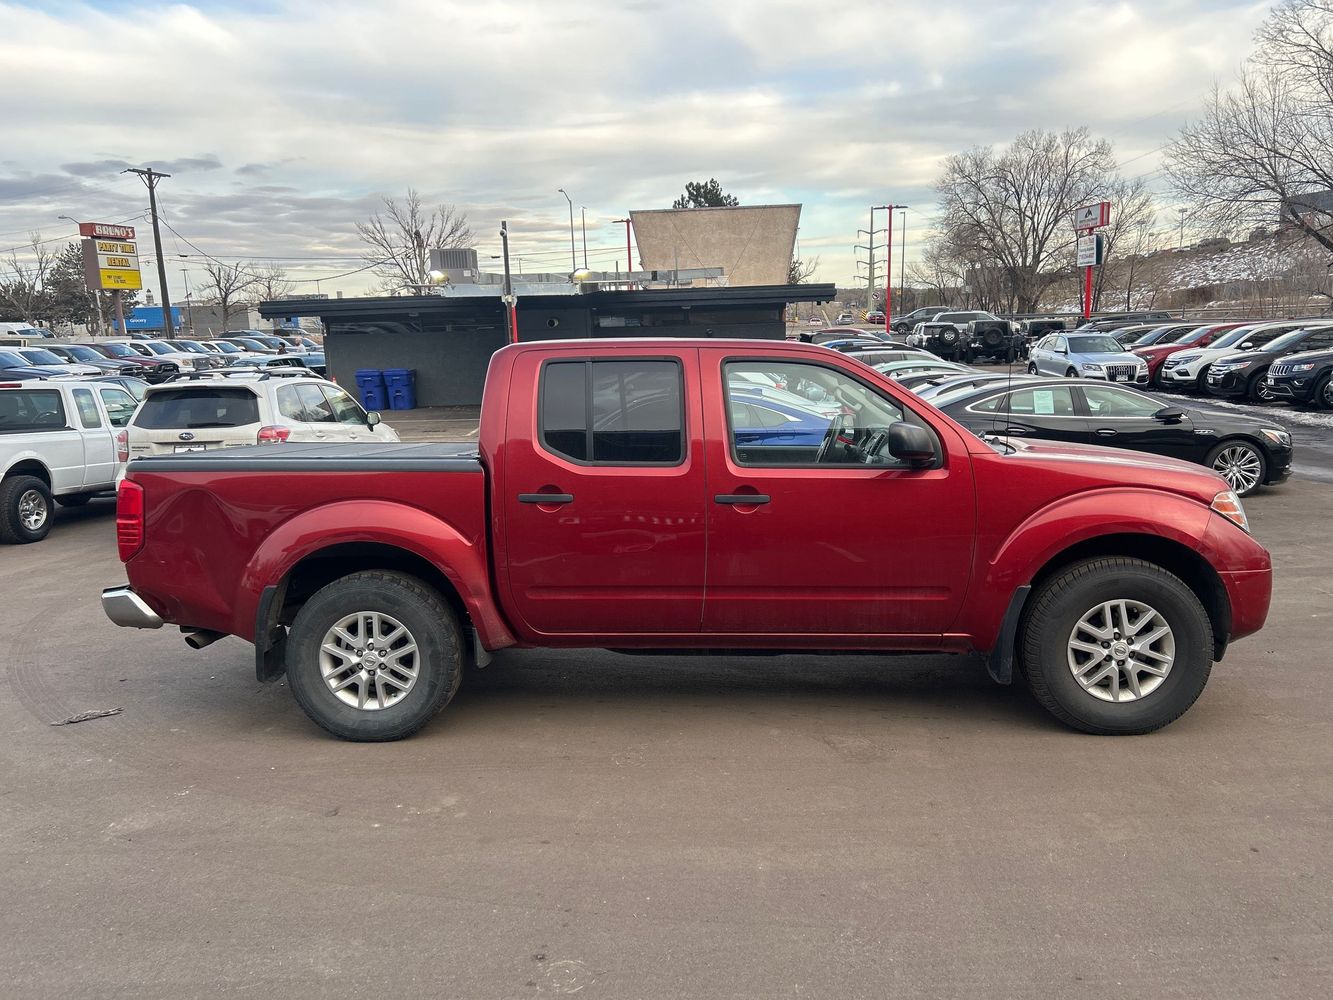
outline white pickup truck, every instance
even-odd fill
[[[122,430],[138,405],[131,395],[115,384],[84,380],[33,380],[0,382],[0,543],[25,543],[39,541],[47,535],[52,525],[53,501],[65,506],[80,506],[100,492],[113,490],[127,456],[128,442]]]

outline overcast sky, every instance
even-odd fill
[[[200,259],[185,241],[225,259],[284,258],[294,277],[321,280],[321,291],[362,292],[368,275],[335,276],[358,267],[355,226],[384,194],[400,194],[410,185],[469,214],[483,259],[498,251],[497,222],[506,217],[526,269],[568,270],[568,214],[560,186],[587,210],[590,263],[609,268],[624,258],[624,228],[611,223],[631,209],[668,207],[688,180],[715,176],[744,203],[802,202],[800,253],[822,259],[816,279],[848,285],[855,268],[851,246],[871,203],[908,203],[908,260],[914,259],[933,213],[932,183],[944,156],[972,145],[1004,142],[1022,129],[1085,125],[1113,141],[1125,174],[1160,181],[1158,148],[1200,107],[1214,81],[1233,77],[1269,4],[1223,0],[1140,0],[1122,3],[803,0],[582,0],[243,0],[170,4],[134,0],[0,2],[0,54],[7,90],[0,122],[0,249],[19,243],[31,228],[52,239],[73,233],[58,214],[114,223],[147,211],[146,192],[122,167],[153,165],[174,175],[159,187],[163,216],[182,237],[163,230],[175,288]],[[146,271],[152,235],[140,218]]]

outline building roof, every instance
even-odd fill
[[[603,312],[643,308],[707,308],[757,306],[782,306],[794,302],[825,302],[836,298],[836,287],[830,283],[815,284],[593,291],[573,296],[522,295],[517,301],[518,310],[545,308],[586,308]],[[503,304],[497,296],[448,297],[439,295],[285,299],[261,303],[258,308],[261,316],[268,319],[301,316],[316,316],[352,319],[407,313],[422,313],[466,315],[482,310],[499,312]]]

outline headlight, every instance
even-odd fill
[[[1293,372],[1305,372],[1313,370],[1317,365],[1314,363],[1303,363],[1301,364],[1296,364],[1292,365],[1290,370]]]
[[[1249,531],[1248,520],[1240,500],[1235,491],[1227,490],[1216,494],[1210,508],[1247,532]]]
[[[1252,359],[1248,361],[1234,362],[1227,366],[1228,370],[1237,370],[1249,367],[1255,363]]]
[[[1286,431],[1273,428],[1262,428],[1259,432],[1260,436],[1274,445],[1285,448],[1290,447],[1292,443],[1291,435]]]
[[[181,369],[192,369],[195,367],[193,359],[181,358],[178,363]]]
[[[1098,364],[1088,363],[1081,363],[1081,367],[1085,370],[1090,371],[1096,371],[1100,372],[1103,371],[1103,366]]]
[[[1173,360],[1176,360],[1178,364],[1188,364],[1198,359],[1200,355],[1187,354],[1178,356]]]

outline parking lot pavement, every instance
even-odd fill
[[[975,660],[922,657],[638,658],[602,652],[509,651],[466,679],[454,703],[417,738],[394,745],[354,745],[327,738],[298,711],[285,686],[255,683],[250,647],[232,638],[193,652],[171,631],[138,633],[111,627],[98,609],[98,588],[121,581],[108,504],[62,511],[47,542],[0,550],[0,584],[8,636],[0,697],[0,875],[7,997],[180,998],[239,993],[287,997],[632,997],[1287,998],[1324,996],[1333,971],[1333,855],[1327,850],[1333,771],[1333,708],[1327,694],[1332,538],[1322,530],[1333,488],[1300,479],[1249,502],[1256,533],[1276,555],[1276,599],[1268,630],[1233,647],[1192,712],[1153,737],[1081,737],[1057,726],[1020,691],[992,686]],[[79,713],[118,708],[124,713],[58,728],[51,724]]]

